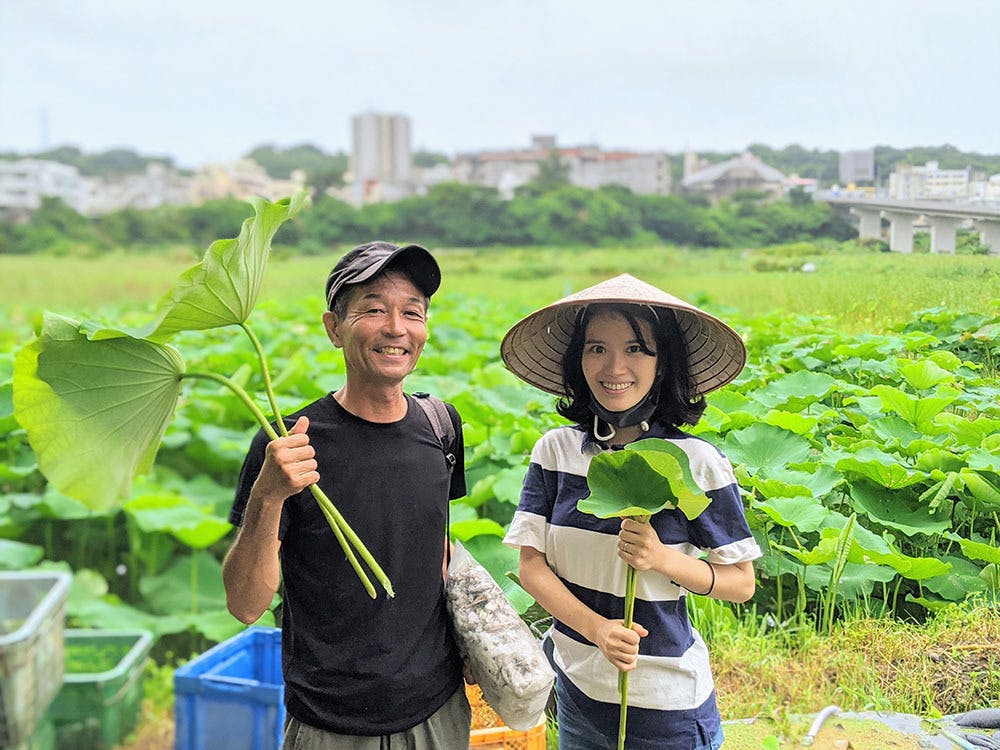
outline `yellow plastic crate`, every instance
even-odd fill
[[[546,750],[546,723],[544,717],[538,725],[526,731],[516,731],[507,727],[496,713],[485,701],[478,685],[466,685],[467,696],[472,710],[472,718],[470,740],[470,747],[479,750]]]

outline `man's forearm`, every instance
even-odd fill
[[[280,578],[279,547],[278,531],[281,513],[281,503],[269,503],[256,498],[252,492],[246,508],[244,519],[236,538],[223,563],[222,575],[226,594],[228,611],[247,625],[257,620],[269,606],[278,588]]]

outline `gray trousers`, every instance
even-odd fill
[[[282,750],[468,750],[470,743],[471,711],[463,686],[436,712],[422,723],[406,731],[380,736],[341,735],[307,725],[290,716],[286,720]]]

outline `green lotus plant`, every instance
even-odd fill
[[[255,215],[245,220],[237,238],[214,241],[200,262],[182,274],[172,290],[159,302],[153,322],[139,329],[105,327],[46,312],[38,336],[18,352],[14,365],[13,400],[15,417],[25,430],[43,475],[61,492],[99,511],[119,505],[128,498],[134,476],[150,469],[167,426],[174,413],[184,380],[208,380],[225,386],[237,396],[271,439],[288,434],[277,404],[263,347],[247,323],[258,297],[273,237],[281,225],[300,211],[309,199],[303,191],[274,203],[259,198],[251,200]],[[188,370],[181,353],[167,342],[177,333],[236,325],[248,335],[257,355],[276,430],[252,397],[234,380],[216,372]],[[372,599],[376,591],[358,559],[359,554],[390,597],[395,596],[389,579],[345,519],[318,485],[309,488],[353,568]]]
[[[652,438],[628,444],[625,450],[603,452],[591,460],[587,476],[590,494],[577,502],[578,510],[601,518],[631,518],[647,524],[652,516],[664,509],[678,509],[690,520],[703,513],[711,501],[694,482],[687,454],[677,445],[668,441]],[[623,621],[626,628],[632,627],[638,570],[626,563],[626,581],[624,615]],[[629,672],[619,672],[618,689],[621,704],[618,743],[618,750],[624,750],[628,701]]]

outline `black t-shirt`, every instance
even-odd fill
[[[457,435],[452,451],[458,460],[450,479],[444,452],[427,418],[409,396],[407,416],[392,424],[371,423],[352,415],[329,394],[287,418],[291,425],[300,414],[310,418],[308,433],[316,454],[323,489],[388,575],[396,594],[391,600],[371,574],[379,597],[371,599],[356,576],[312,494],[307,490],[285,501],[279,535],[282,540],[280,555],[284,592],[282,616],[282,652],[286,706],[291,715],[309,725],[343,734],[379,735],[402,731],[421,723],[445,703],[461,685],[461,660],[450,632],[444,597],[442,566],[449,500],[465,495],[462,431],[458,413],[448,406]],[[254,439],[243,467],[229,520],[239,526],[250,490],[261,468],[268,437],[261,431]]]

